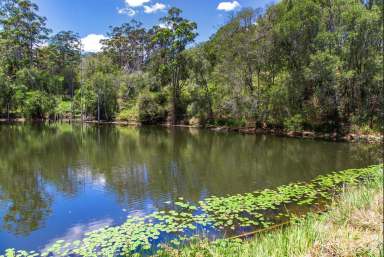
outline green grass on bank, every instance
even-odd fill
[[[303,256],[307,257],[328,256],[383,256],[382,222],[383,218],[383,174],[363,184],[358,186],[351,186],[344,189],[341,195],[330,204],[329,211],[323,214],[310,214],[304,219],[299,219],[292,225],[272,231],[261,233],[250,239],[242,241],[238,239],[226,240],[220,240],[213,242],[203,241],[195,242],[184,248],[176,249],[165,246],[163,250],[157,253],[157,257],[179,256],[198,257],[208,256],[213,257],[224,256],[239,257],[250,256],[259,257]]]

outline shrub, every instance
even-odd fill
[[[243,116],[241,119],[227,118],[220,118],[216,120],[215,119],[214,125],[219,126],[225,126],[234,128],[239,127],[245,127],[247,123],[245,118]]]
[[[138,119],[138,112],[137,108],[133,107],[133,108],[124,109],[119,112],[116,119],[120,121],[137,121]]]
[[[53,115],[57,116],[61,118],[70,117],[71,115],[72,109],[72,105],[70,101],[65,101],[61,100],[57,105],[54,111]]]
[[[138,103],[138,117],[140,122],[143,123],[156,123],[164,120],[166,113],[164,108],[160,103],[161,97],[157,97],[156,95],[149,94],[147,93],[139,96]]]
[[[285,129],[289,130],[290,131],[299,131],[303,130],[303,119],[301,115],[299,114],[297,114],[295,115],[285,119],[284,121],[284,125]]]
[[[45,93],[40,91],[32,91],[27,93],[25,102],[24,107],[24,113],[27,117],[32,118],[36,118],[41,119],[45,118],[46,114],[51,110],[55,109],[55,104],[56,106],[54,99],[50,97]]]

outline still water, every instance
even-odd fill
[[[234,133],[219,133],[195,129],[170,129],[154,127],[135,128],[131,127],[103,126],[72,124],[32,124],[27,125],[0,125],[0,254],[6,247],[29,250],[43,249],[56,240],[75,240],[81,238],[84,233],[108,225],[122,224],[128,215],[143,215],[165,207],[167,202],[182,197],[187,201],[196,202],[210,195],[223,195],[247,192],[280,185],[295,181],[305,181],[330,171],[365,166],[378,163],[378,146],[283,138],[260,135],[242,135]]]

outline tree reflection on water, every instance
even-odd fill
[[[117,203],[123,203],[133,210],[145,210],[149,204],[155,208],[167,208],[165,201],[172,201],[181,196],[189,201],[196,202],[209,195],[220,195],[240,193],[268,187],[273,187],[293,181],[308,180],[323,172],[354,167],[360,167],[375,163],[379,155],[377,146],[293,139],[256,135],[221,134],[202,130],[174,129],[167,129],[152,127],[138,128],[57,123],[51,124],[0,125],[0,203],[0,207],[1,229],[16,235],[28,236],[32,232],[44,227],[45,222],[54,211],[53,204],[59,195],[75,198],[86,189],[99,187],[115,198]]]

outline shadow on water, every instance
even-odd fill
[[[125,220],[127,215],[144,215],[154,211],[168,208],[167,203],[181,197],[194,204],[210,195],[220,196],[248,192],[260,189],[274,187],[291,182],[309,180],[328,171],[362,167],[377,163],[379,158],[378,146],[283,138],[261,135],[241,135],[233,133],[226,134],[194,129],[146,127],[140,128],[59,123],[49,124],[0,125],[0,251],[10,247],[29,249],[43,247],[51,241],[63,237],[70,232],[79,236],[93,224],[120,224]]]

